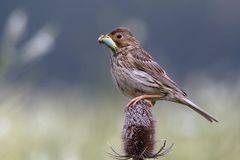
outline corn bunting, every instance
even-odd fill
[[[158,100],[165,100],[174,102],[182,104],[187,106],[194,110],[211,122],[218,122],[217,119],[192,102],[187,98],[187,94],[177,86],[177,85],[167,74],[141,46],[139,42],[130,31],[129,29],[120,27],[115,29],[107,35],[102,35],[98,38],[98,42],[104,44],[112,50],[111,59],[111,73],[114,81],[116,85],[123,94],[129,96],[133,98],[128,104],[127,106],[134,104],[140,100],[145,99],[150,100],[153,104]]]

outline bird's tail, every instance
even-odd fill
[[[176,98],[178,103],[185,105],[189,107],[200,114],[209,121],[211,122],[216,121],[214,122],[218,122],[218,121],[215,117],[208,113],[206,111],[199,107],[195,104],[185,97],[184,96],[180,96],[176,95],[175,98]]]

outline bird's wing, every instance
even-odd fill
[[[162,86],[163,85],[168,88],[184,96],[187,96],[187,94],[178,87],[176,83],[172,80],[171,79],[167,74],[154,60],[147,52],[140,48],[138,48],[130,51],[128,55],[127,55],[129,60],[134,66],[134,68],[136,68],[147,73],[155,79],[158,84]]]

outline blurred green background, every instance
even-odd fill
[[[109,63],[110,53],[106,47],[98,45],[97,40],[98,36],[109,32],[117,26],[129,27],[140,41],[145,49],[149,51],[174,80],[188,93],[191,100],[217,117],[220,122],[211,124],[207,121],[192,111],[180,105],[168,102],[158,102],[153,110],[155,116],[157,129],[156,134],[157,146],[161,146],[161,140],[166,139],[169,144],[175,143],[173,150],[165,159],[188,160],[192,159],[199,160],[207,159],[216,160],[239,160],[240,152],[240,78],[239,74],[240,70],[240,17],[240,0],[193,0],[143,1],[133,0],[129,1],[67,0],[38,1],[34,0],[1,1],[0,10],[0,151],[0,160],[91,160],[112,159],[105,153],[110,151],[109,145],[122,154],[121,132],[124,119],[123,109],[129,99],[118,92],[112,82],[109,70]]]

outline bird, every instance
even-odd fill
[[[129,29],[124,27],[119,27],[114,29],[109,33],[105,35],[101,35],[98,39],[98,43],[105,44],[111,51],[111,72],[112,78],[118,89],[125,95],[132,98],[127,106],[130,106],[134,104],[143,99],[148,100],[154,105],[156,101],[160,100],[164,100],[173,102],[181,104],[187,106],[195,111],[211,122],[219,122],[216,118],[207,112],[203,109],[192,102],[187,98],[187,94],[181,89],[178,86],[167,74],[165,70],[160,66],[148,52],[143,49],[140,43]]]

